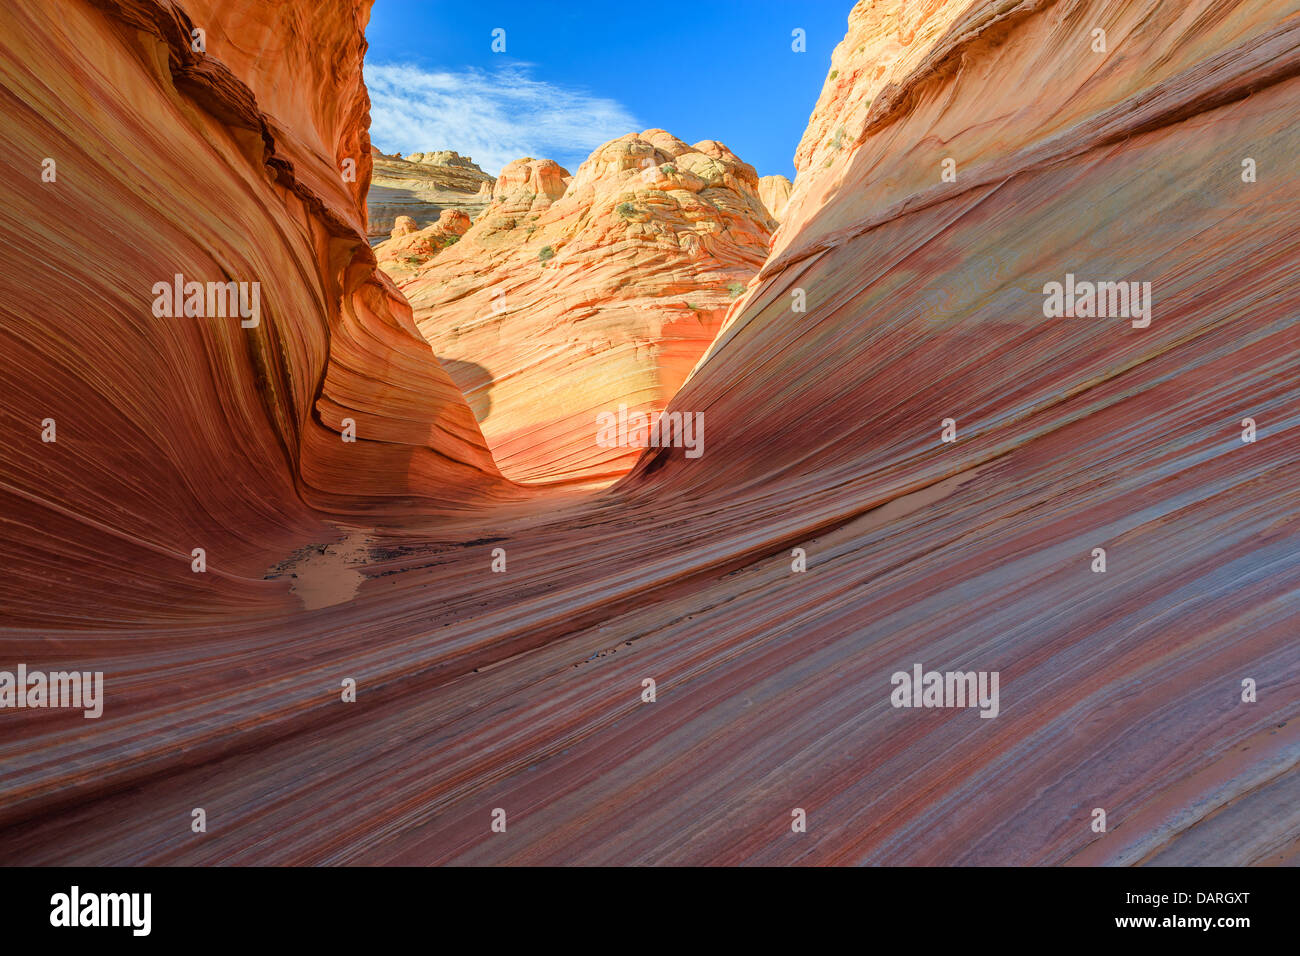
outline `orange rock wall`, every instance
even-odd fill
[[[629,470],[641,448],[599,444],[597,422],[601,414],[661,412],[715,336],[730,305],[764,261],[774,224],[759,198],[757,173],[723,146],[709,141],[690,146],[659,129],[617,139],[597,149],[573,176],[550,160],[520,160],[505,167],[495,186],[493,202],[458,243],[411,273],[399,262],[393,272],[413,306],[419,327],[470,400],[499,467],[512,479],[531,482],[610,481]]]
[[[144,609],[163,595],[197,586],[189,567],[191,547],[205,545],[217,573],[230,575],[240,601],[255,599],[268,554],[333,512],[451,511],[504,487],[467,406],[414,327],[408,307],[375,265],[364,239],[364,197],[370,161],[365,129],[368,103],[360,79],[364,6],[297,5],[176,4],[139,1],[107,4],[6,5],[0,73],[10,122],[2,130],[6,189],[0,347],[8,358],[0,372],[1,413],[14,449],[1,466],[6,515],[20,515],[23,528],[52,530],[9,552],[10,588],[20,595],[66,577],[67,548],[80,541],[90,579],[61,598],[88,610],[106,589]],[[260,282],[260,322],[244,329],[237,318],[155,318],[153,284],[179,273],[193,280]],[[206,54],[192,51],[189,31],[200,23],[206,32]],[[358,442],[341,442],[342,419],[355,420]],[[41,422],[56,420],[57,442],[41,443]],[[346,182],[338,167],[355,156],[356,181]],[[42,182],[42,161],[55,160],[55,182]],[[123,566],[141,570],[123,581]]]

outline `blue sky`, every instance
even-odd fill
[[[367,35],[366,77],[372,101],[372,141],[385,152],[449,149],[470,155],[493,176],[505,162],[527,155],[555,159],[572,172],[599,144],[629,132],[662,127],[690,144],[709,138],[723,142],[763,175],[781,173],[794,179],[792,157],[828,73],[831,51],[843,37],[853,0],[718,0],[688,3],[603,0],[573,0],[555,4],[526,0],[375,0]],[[791,51],[793,29],[805,30],[806,53]],[[492,52],[493,29],[505,29],[505,53]]]

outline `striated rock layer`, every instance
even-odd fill
[[[420,228],[432,225],[444,212],[457,212],[474,219],[486,207],[494,179],[469,159],[453,151],[416,152],[404,157],[386,155],[372,148],[373,166],[372,177],[367,199],[370,238],[372,242],[380,241],[391,233],[398,219],[404,216],[412,218]]]
[[[625,480],[596,494],[502,488],[485,465],[469,480],[471,438],[440,452],[407,446],[411,469],[374,467],[399,441],[349,445],[346,476],[288,426],[330,437],[318,384],[349,400],[394,379],[413,392],[415,349],[380,368],[381,345],[409,342],[392,297],[365,257],[361,198],[331,178],[337,145],[365,139],[352,68],[311,69],[358,45],[365,15],[316,10],[311,43],[245,44],[199,71],[143,12],[178,8],[111,5],[0,13],[5,126],[3,431],[0,614],[5,661],[105,671],[104,717],[36,710],[0,712],[0,852],[7,863],[1297,863],[1300,844],[1300,570],[1294,477],[1300,464],[1300,237],[1294,105],[1300,92],[1300,11],[1294,3],[890,3],[859,3],[799,155],[799,174],[772,254],[670,406],[707,415],[705,455],[649,451]],[[259,274],[293,305],[264,316],[265,353],[222,324],[147,320],[148,259],[201,269],[215,253]],[[1000,712],[891,707],[891,675],[914,667],[1000,673]],[[1045,316],[1043,287],[1077,279],[1151,282],[1149,319]],[[233,111],[176,80],[219,75],[256,95],[257,113]],[[47,152],[71,156],[50,192],[35,173]],[[189,571],[188,544],[216,540],[208,573]],[[254,30],[266,8],[228,2],[224,16]],[[319,611],[295,574],[329,594],[350,597]],[[60,418],[57,444],[39,442],[44,416]],[[208,833],[190,832],[191,806],[207,808]],[[275,117],[260,134],[236,125],[250,114]],[[509,814],[507,835],[489,830],[496,807]],[[357,702],[340,702],[342,679],[357,680]],[[807,811],[807,833],[791,832],[791,809]],[[254,555],[285,573],[262,581]],[[439,515],[435,488],[462,510]],[[346,100],[346,120],[315,111]],[[347,529],[324,539],[325,514]],[[312,81],[271,82],[291,68]],[[379,482],[406,483],[399,502]]]
[[[325,543],[340,536],[335,516],[459,512],[482,500],[516,497],[493,463],[472,413],[413,324],[409,307],[376,264],[365,237],[364,199],[369,168],[366,92],[359,78],[366,13],[360,4],[331,13],[324,33],[291,6],[140,2],[7,5],[0,16],[4,39],[0,71],[8,121],[0,130],[7,197],[3,210],[4,255],[0,267],[0,421],[13,450],[0,465],[6,581],[14,621],[99,618],[101,592],[145,615],[177,600],[164,614],[257,608],[280,587],[261,582],[283,545],[304,534]],[[155,284],[171,287],[177,274],[185,281],[258,284],[256,319],[191,316],[159,317]],[[210,569],[204,576],[190,571],[192,549],[204,548]],[[23,600],[47,591],[52,579],[67,586],[38,603]],[[194,29],[202,29],[206,53],[193,50]],[[46,420],[54,422],[54,443],[41,440]]]
[[[759,198],[757,173],[722,145],[708,140],[691,147],[660,129],[619,138],[597,149],[573,176],[552,161],[527,158],[507,165],[495,185],[491,205],[455,245],[426,262],[399,259],[391,273],[413,305],[419,327],[471,403],[498,465],[507,476],[520,481],[610,480],[626,472],[642,450],[634,443],[598,442],[597,418],[660,413],[714,338],[731,303],[765,260],[774,223]],[[380,256],[399,258],[399,247],[386,245]],[[400,266],[415,265],[414,276]]]

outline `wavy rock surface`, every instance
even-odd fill
[[[105,593],[145,614],[174,599],[189,610],[256,609],[276,590],[262,575],[296,544],[339,539],[334,515],[462,511],[478,499],[515,495],[498,474],[470,410],[413,325],[409,307],[376,265],[365,237],[364,199],[369,159],[366,94],[359,78],[365,18],[359,5],[322,34],[289,6],[142,2],[5,7],[0,19],[5,37],[0,76],[11,122],[1,132],[9,202],[5,202],[0,388],[6,436],[16,444],[0,468],[10,598],[41,593],[50,580],[81,581],[50,608],[19,602],[4,617],[14,623],[48,615],[84,623]],[[257,319],[156,316],[155,283],[171,285],[177,273],[188,281],[258,283]],[[203,576],[189,570],[193,548],[204,548],[211,569]],[[194,29],[204,30],[206,53],[191,48]],[[346,159],[356,160],[355,182],[340,174]],[[54,442],[41,441],[46,419],[54,421]],[[101,266],[81,268],[88,247]],[[357,441],[341,440],[351,421]],[[41,179],[48,158],[54,181]]]
[[[418,325],[480,416],[480,424],[502,473],[518,481],[608,480],[628,471],[641,450],[633,445],[606,447],[597,442],[597,416],[661,412],[715,336],[728,308],[765,259],[774,223],[758,198],[758,175],[724,146],[708,140],[691,147],[659,129],[619,138],[597,149],[573,176],[550,160],[522,159],[501,170],[490,206],[458,243],[430,262],[417,264],[414,276],[393,272],[414,309]]]
[[[859,3],[800,154],[800,173],[771,257],[670,406],[708,416],[705,456],[649,452],[626,479],[598,494],[546,492],[508,502],[487,471],[462,481],[469,453],[406,452],[436,468],[389,469],[404,511],[377,486],[382,449],[348,448],[351,474],[335,474],[282,421],[328,435],[310,400],[347,339],[350,394],[417,377],[413,340],[385,322],[395,302],[366,260],[361,199],[332,176],[337,157],[362,140],[364,111],[335,57],[359,43],[364,20],[320,7],[309,42],[251,64],[235,50],[224,61],[254,94],[281,156],[219,101],[179,91],[169,57],[188,62],[139,4],[0,12],[3,90],[21,122],[5,127],[4,368],[2,643],[8,660],[106,671],[105,717],[32,710],[0,714],[0,843],[7,863],[1299,863],[1300,570],[1294,477],[1300,464],[1300,237],[1294,105],[1300,93],[1300,11],[1293,3],[1076,3]],[[198,266],[238,249],[293,306],[265,319],[288,375],[258,387],[256,350],[227,327],[143,319],[152,258]],[[890,707],[891,673],[913,666],[1000,672],[1001,713]],[[1152,322],[1043,316],[1043,286],[1068,274],[1152,282]],[[350,600],[322,610],[253,570],[273,552],[300,573],[350,576]],[[231,570],[191,575],[185,553],[201,528]],[[40,156],[59,152],[61,193],[39,192]],[[387,369],[360,361],[390,342],[412,350]],[[133,104],[101,113],[61,108],[100,81],[88,103]],[[327,515],[348,528],[342,542],[315,550]],[[432,514],[423,491],[436,486],[459,513]],[[59,416],[58,443],[40,444],[39,421]],[[252,28],[268,9],[222,5]],[[341,316],[372,287],[376,311]],[[188,808],[202,805],[210,828],[193,835]],[[277,69],[305,71],[312,83],[275,82]],[[342,678],[358,681],[357,703],[339,701]],[[791,808],[807,810],[807,833],[791,832]],[[1091,51],[1094,27],[1107,30],[1108,54]],[[489,830],[496,807],[508,812],[507,834]],[[1090,827],[1095,807],[1107,810],[1108,833]],[[941,442],[941,419],[955,420],[956,442]],[[337,125],[316,108],[346,102]]]
[[[386,155],[373,149],[373,173],[367,199],[370,238],[373,243],[389,236],[399,216],[411,217],[421,228],[434,224],[445,211],[460,212],[472,219],[478,216],[488,204],[487,193],[495,181],[470,159],[452,151],[416,152],[403,157]]]

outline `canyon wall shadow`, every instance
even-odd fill
[[[481,424],[490,414],[492,405],[489,393],[493,382],[492,376],[487,369],[477,363],[438,357],[439,362],[462,392],[477,422]]]

